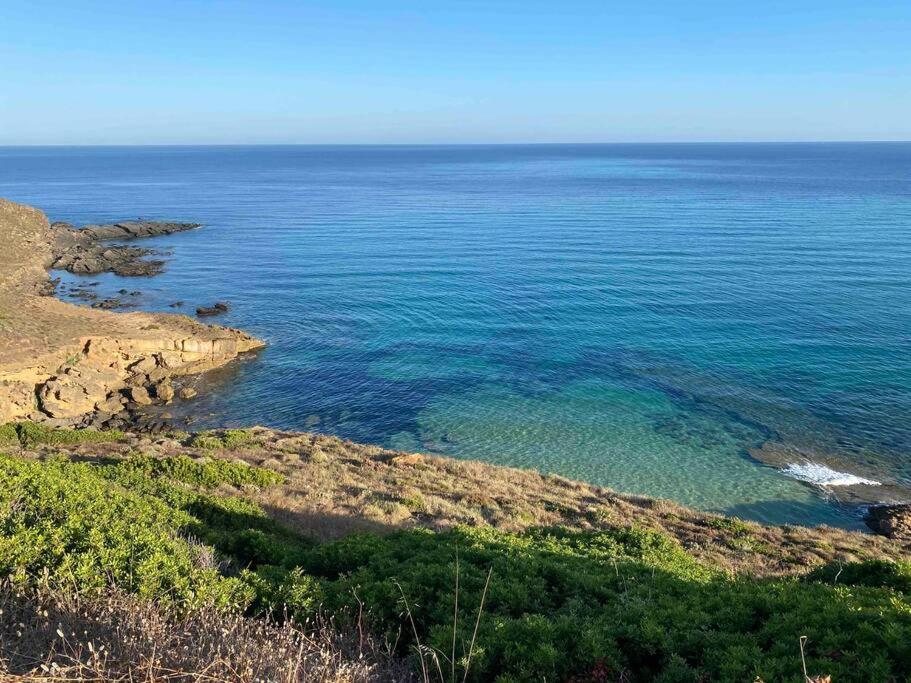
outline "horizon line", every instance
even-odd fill
[[[307,142],[259,142],[241,143],[237,142],[215,143],[37,143],[15,144],[0,143],[0,148],[133,148],[137,147],[158,148],[189,147],[482,147],[598,145],[725,145],[838,144],[911,144],[911,139],[856,139],[814,140],[782,139],[780,140],[701,140],[697,141],[675,140],[653,141],[569,141],[505,142],[367,142],[323,142],[319,143]]]

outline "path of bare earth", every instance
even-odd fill
[[[18,419],[34,419],[73,423],[87,414],[97,412],[116,414],[135,397],[144,402],[146,394],[155,395],[156,386],[165,386],[171,376],[201,372],[228,363],[240,354],[263,346],[262,342],[238,330],[201,324],[185,316],[137,312],[121,313],[93,309],[66,303],[46,294],[50,289],[47,268],[53,260],[51,230],[47,217],[38,209],[0,199],[0,398],[0,422]]]

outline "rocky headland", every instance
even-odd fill
[[[67,224],[50,224],[46,216],[37,209],[0,199],[0,230],[5,248],[0,252],[0,422],[27,419],[63,425],[93,424],[104,425],[122,418],[124,413],[150,403],[172,401],[178,392],[170,382],[175,377],[203,372],[223,365],[265,344],[240,330],[203,324],[182,315],[137,312],[123,313],[65,303],[52,296],[55,286],[47,271],[52,267],[82,274],[112,272],[122,275],[152,275],[160,270],[162,262],[145,259],[153,250],[128,246],[108,246],[102,242],[156,236],[197,228],[199,224],[133,221],[77,229]]]
[[[66,270],[75,274],[95,274],[109,271],[122,276],[151,276],[160,272],[164,264],[163,260],[145,258],[156,253],[153,249],[119,245],[109,245],[104,242],[167,235],[197,228],[201,224],[174,222],[137,220],[100,225],[90,225],[80,229],[64,222],[56,222],[50,225],[50,240],[52,255],[51,268]]]

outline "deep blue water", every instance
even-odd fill
[[[749,449],[775,442],[792,456],[883,481],[911,485],[911,143],[877,144],[760,144],[390,147],[0,148],[0,196],[39,206],[53,219],[84,223],[140,216],[203,222],[204,229],[148,242],[173,251],[165,274],[151,280],[99,277],[102,291],[141,289],[140,306],[165,311],[177,299],[193,306],[228,299],[233,310],[220,321],[252,331],[270,342],[267,351],[227,372],[222,385],[189,405],[210,424],[258,424],[319,430],[362,441],[525,466],[768,521],[856,523],[850,512],[828,502],[824,493],[748,456]]]

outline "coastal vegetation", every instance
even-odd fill
[[[104,667],[126,677],[131,662],[154,661],[152,635],[196,649],[228,672],[235,657],[235,679],[384,680],[412,675],[421,680],[663,680],[803,680],[799,639],[804,635],[807,672],[841,681],[904,680],[911,676],[911,566],[902,547],[886,539],[840,531],[772,528],[618,494],[539,474],[386,451],[320,436],[259,429],[149,439],[130,434],[58,430],[22,423],[0,427],[4,442],[0,467],[0,574],[5,575],[4,614],[31,612],[16,631],[3,626],[0,657],[11,673],[53,674]],[[339,482],[363,507],[345,522],[331,487],[312,486],[319,476]],[[300,666],[289,671],[274,657],[253,654],[256,643],[272,637]],[[509,515],[500,496],[508,484],[526,488]],[[473,467],[488,483],[470,500],[455,483],[470,487]],[[48,609],[71,630],[52,630]],[[315,497],[306,508],[298,498],[307,486]],[[198,660],[155,664],[187,668],[202,663]],[[362,498],[357,486],[370,482],[374,493]],[[219,630],[232,635],[230,645],[217,644]],[[130,648],[113,635],[131,633]],[[397,480],[397,495],[385,485]]]

